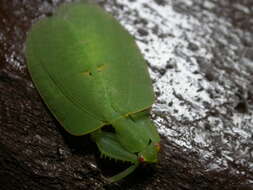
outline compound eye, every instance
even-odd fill
[[[138,161],[142,163],[145,162],[145,159],[141,154],[141,156],[139,156],[138,160],[140,160]]]

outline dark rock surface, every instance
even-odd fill
[[[249,0],[191,0],[187,1],[177,0],[120,0],[96,1],[107,10],[111,12],[135,37],[148,63],[156,92],[157,100],[152,110],[152,117],[157,126],[162,137],[162,149],[159,163],[153,166],[144,166],[140,168],[132,175],[118,183],[109,185],[104,181],[102,174],[109,174],[117,172],[117,168],[125,167],[120,164],[100,159],[96,147],[87,136],[81,137],[74,137],[66,133],[52,116],[42,101],[32,83],[26,67],[24,52],[26,33],[34,22],[41,17],[52,14],[54,9],[64,1],[57,0],[0,0],[0,189],[6,190],[27,189],[73,189],[171,189],[175,190],[192,189],[225,189],[248,190],[253,189],[253,82],[253,2]]]

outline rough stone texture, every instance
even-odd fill
[[[253,83],[252,79],[253,69],[253,2],[249,0],[191,0],[187,1],[177,0],[120,0],[96,1],[110,12],[133,34],[145,57],[149,66],[157,97],[152,113],[152,118],[157,125],[162,138],[162,149],[159,163],[153,166],[144,166],[140,168],[132,175],[118,183],[109,185],[104,181],[102,174],[106,175],[114,173],[124,166],[118,163],[100,159],[95,145],[90,141],[88,136],[80,137],[74,137],[66,133],[52,116],[42,101],[32,83],[26,67],[24,52],[26,33],[34,22],[42,16],[52,14],[54,9],[64,1],[56,0],[0,0],[0,190],[21,189],[147,189],[171,189],[175,190],[192,189],[229,189],[246,190],[253,189]]]

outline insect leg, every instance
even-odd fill
[[[129,152],[123,148],[119,142],[118,141],[115,134],[108,132],[106,132],[99,130],[92,133],[91,136],[93,140],[97,145],[102,155],[111,158],[118,160],[130,162],[135,164],[118,174],[112,177],[108,178],[108,181],[111,182],[117,181],[123,178],[133,172],[138,165],[139,163],[137,159],[137,155]]]

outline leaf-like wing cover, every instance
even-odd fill
[[[54,16],[43,19],[34,25],[28,34],[26,48],[26,53],[29,71],[35,84],[38,89],[40,94],[52,113],[67,131],[75,135],[81,135],[89,133],[118,118],[123,116],[149,108],[153,104],[154,98],[152,86],[145,61],[142,56],[133,39],[125,29],[110,15],[105,12],[96,5],[85,3],[72,3],[61,6],[56,12]]]

